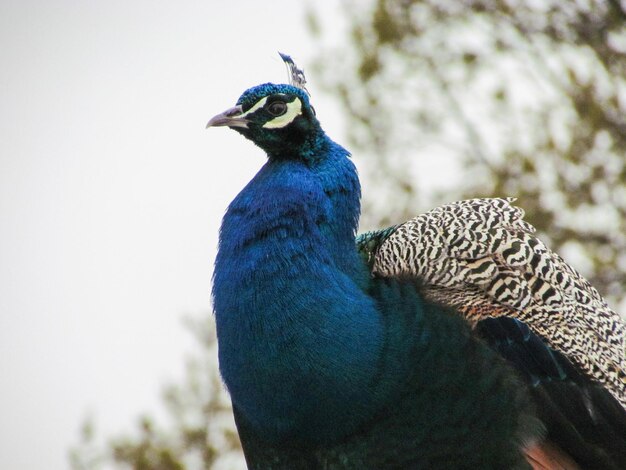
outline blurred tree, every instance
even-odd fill
[[[515,196],[544,240],[587,276],[591,282],[623,312],[626,306],[626,13],[618,0],[528,1],[508,0],[371,0],[367,9],[364,1],[346,0],[342,3],[349,23],[348,41],[320,50],[314,69],[318,78],[341,100],[349,122],[349,144],[362,158],[364,185],[364,228],[398,223],[436,204],[467,197]],[[324,30],[313,13],[308,18],[312,33],[323,37]]]
[[[171,423],[166,427],[157,427],[153,418],[145,416],[139,419],[138,432],[134,435],[117,436],[104,444],[97,441],[92,420],[88,418],[81,431],[80,442],[70,450],[69,458],[72,470],[98,470],[102,468],[145,470],[180,470],[185,469],[228,470],[245,468],[245,463],[234,424],[230,402],[219,377],[217,366],[217,345],[213,320],[206,314],[195,320],[188,320],[187,324],[200,344],[200,355],[189,360],[186,366],[186,374],[183,384],[166,386],[163,398]]]

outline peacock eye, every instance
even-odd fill
[[[287,110],[287,105],[285,102],[281,101],[275,101],[271,103],[266,107],[266,108],[269,113],[274,116],[279,116],[284,114]]]

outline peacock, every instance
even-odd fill
[[[234,107],[212,118],[206,127],[229,126],[266,152],[267,162],[230,204],[223,219],[213,277],[212,297],[218,338],[220,372],[232,400],[234,417],[249,469],[626,469],[626,325],[582,276],[534,236],[534,228],[523,220],[523,212],[510,198],[465,200],[445,205],[396,226],[356,236],[360,212],[360,183],[349,152],[326,135],[310,102],[305,76],[288,55],[280,54],[290,70],[289,84],[264,83],[244,91]]]

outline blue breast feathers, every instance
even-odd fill
[[[355,170],[344,155],[340,163],[312,168],[304,163],[290,160],[269,161],[231,204],[224,218],[214,278],[213,296],[220,347],[220,369],[235,406],[243,412],[251,423],[266,434],[279,439],[295,435],[308,439],[334,438],[362,416],[368,416],[383,398],[382,393],[372,389],[375,377],[379,375],[379,359],[383,343],[381,319],[372,300],[362,290],[369,273],[354,250],[354,225],[338,223],[335,216],[338,210],[345,214],[349,206],[358,213],[358,197],[354,198],[354,188],[332,187],[329,183],[336,180],[332,172]]]

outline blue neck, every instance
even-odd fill
[[[332,439],[349,432],[383,403],[390,391],[379,386],[381,375],[391,376],[388,382],[400,382],[401,373],[394,367],[382,367],[381,356],[386,343],[384,322],[371,298],[364,293],[370,275],[355,250],[354,237],[359,214],[360,189],[356,171],[345,150],[323,135],[316,153],[325,157],[316,161],[272,157],[229,206],[221,229],[219,251],[216,261],[213,292],[219,344],[220,369],[234,405],[264,435],[277,439],[300,437],[319,440]]]

